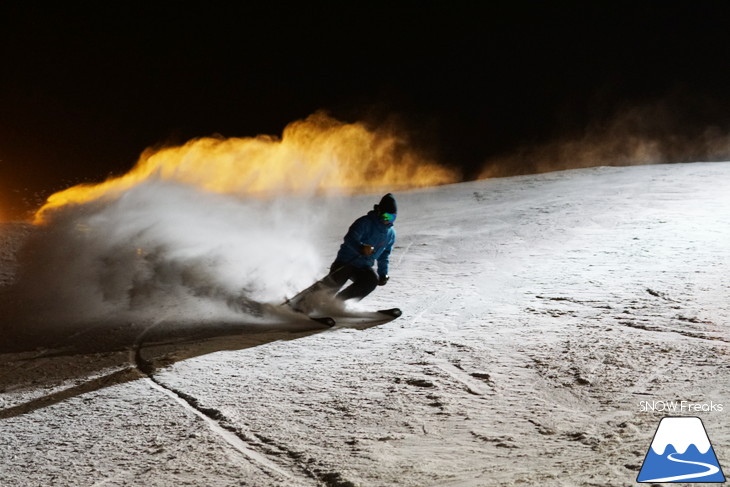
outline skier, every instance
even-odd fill
[[[393,195],[388,193],[365,215],[357,219],[350,227],[330,269],[330,273],[325,281],[325,285],[335,292],[351,280],[352,284],[338,293],[336,297],[343,301],[351,299],[361,300],[369,294],[379,285],[384,286],[389,281],[389,259],[396,236],[393,226],[397,213],[397,204]],[[373,268],[377,260],[377,273]]]

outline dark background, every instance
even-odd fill
[[[145,148],[215,134],[238,137],[280,133],[287,124],[323,108],[339,120],[375,123],[396,119],[415,145],[445,164],[455,165],[469,178],[475,177],[486,160],[558,138],[575,136],[634,107],[654,107],[636,130],[673,140],[691,140],[709,129],[721,137],[730,129],[730,1],[496,2],[411,1],[375,2],[308,2],[294,4],[238,2],[231,6],[208,1],[193,5],[177,2],[103,2],[35,7],[3,4],[0,16],[0,216],[22,218],[52,192],[80,182],[91,182],[128,171]],[[709,157],[701,151],[686,151],[666,161]]]

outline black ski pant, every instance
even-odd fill
[[[371,268],[360,268],[351,266],[335,260],[330,269],[330,273],[326,282],[328,287],[332,288],[335,292],[339,289],[346,283],[351,280],[352,284],[337,294],[337,298],[342,300],[355,299],[360,300],[372,292],[377,287],[379,280],[377,273]]]

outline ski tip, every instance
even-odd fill
[[[400,308],[392,308],[390,309],[379,310],[378,313],[385,314],[391,316],[395,318],[399,317],[403,314]]]
[[[310,319],[328,327],[333,327],[336,325],[336,321],[333,318],[329,317],[310,317]]]

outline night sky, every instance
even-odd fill
[[[562,137],[579,136],[589,125],[605,121],[632,107],[657,107],[640,130],[690,139],[712,127],[718,135],[730,132],[730,1],[538,2],[465,2],[441,1],[251,3],[242,1],[230,5],[203,1],[195,7],[179,2],[90,2],[78,7],[67,2],[41,7],[2,5],[0,11],[0,213],[20,218],[52,192],[80,182],[91,182],[128,171],[145,148],[210,135],[233,137],[279,134],[288,123],[323,109],[342,121],[377,123],[396,120],[417,146],[444,164],[455,165],[471,178],[487,159]]]

